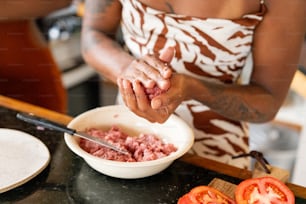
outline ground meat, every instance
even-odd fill
[[[166,92],[166,91],[161,89],[157,86],[152,87],[154,88],[147,88],[146,87],[145,92],[148,97],[150,101],[151,100],[155,97],[161,94]]]
[[[148,161],[153,160],[164,157],[177,150],[177,148],[172,144],[165,144],[161,139],[156,136],[152,134],[141,134],[137,137],[129,135],[123,132],[117,127],[113,126],[108,131],[104,131],[99,129],[93,128],[86,130],[87,133],[95,137],[101,138],[116,146],[126,150],[130,153],[126,154],[123,154],[102,146],[93,142],[81,138],[80,143],[80,147],[89,153],[95,156],[110,160],[129,162],[133,162]]]

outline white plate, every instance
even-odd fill
[[[50,160],[50,154],[48,148],[37,138],[27,133],[16,130],[10,129],[0,128],[0,193],[10,190],[23,184],[30,180],[36,176],[46,168]]]

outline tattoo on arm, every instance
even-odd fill
[[[236,117],[243,121],[247,121],[251,120],[253,121],[260,120],[265,116],[257,110],[252,107],[245,101],[238,97],[232,96],[222,96],[217,100],[220,101],[216,103],[216,108],[218,108],[221,112],[228,113],[225,115]]]
[[[213,85],[211,85],[209,89],[211,97],[215,99],[211,102],[211,107],[213,110],[217,110],[220,114],[230,118],[236,118],[237,120],[246,121],[258,121],[265,120],[266,116],[266,114],[264,114],[251,105],[248,101],[245,100],[239,96],[231,95],[225,93],[224,87],[220,87]]]
[[[83,48],[81,49],[86,52],[92,48],[102,43],[103,43],[104,39],[101,35],[102,34],[106,35],[111,38],[115,38],[115,34],[113,33],[106,33],[101,31],[98,27],[97,27],[93,25],[97,24],[102,21],[107,12],[107,8],[108,9],[118,0],[90,0],[85,2],[86,12],[87,13],[86,17],[87,19],[83,21],[83,25],[82,31],[84,36],[87,36],[81,39],[84,41],[82,42]]]

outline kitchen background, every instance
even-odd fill
[[[80,50],[80,33],[82,18],[76,13],[80,8],[78,4],[74,4],[69,7],[58,11],[38,21],[38,23],[46,38],[48,38],[55,58],[59,65],[62,72],[64,84],[68,91],[68,114],[74,116],[89,109],[101,106],[114,104],[117,92],[116,87],[97,74],[94,69],[87,65],[82,58]],[[289,93],[286,101],[273,122],[265,124],[250,124],[251,142],[251,148],[262,151],[271,164],[289,170],[291,175],[290,181],[300,185],[306,186],[306,155],[306,125],[306,67],[306,37],[301,57],[300,72],[305,74]]]

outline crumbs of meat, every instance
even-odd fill
[[[90,141],[82,138],[80,140],[80,147],[89,153],[95,156],[105,159],[118,161],[131,162],[137,162],[155,160],[164,157],[177,150],[177,148],[172,144],[168,144],[164,143],[161,139],[156,136],[152,134],[146,134],[142,133],[137,137],[128,135],[120,130],[121,129],[113,125],[108,131],[104,131],[100,129],[92,128],[86,130],[87,133],[95,137],[99,137],[120,148],[127,150],[130,154],[123,154]]]
[[[147,88],[146,87],[145,92],[149,100],[151,100],[155,97],[160,95],[166,92],[166,91],[161,89],[157,86],[152,87],[154,88]]]

